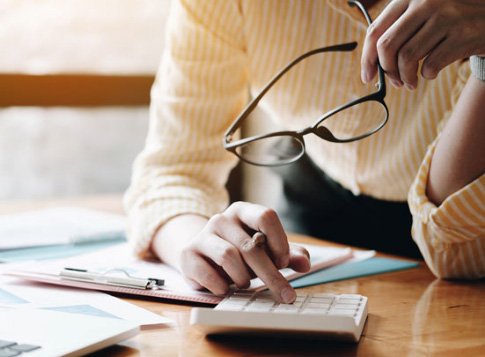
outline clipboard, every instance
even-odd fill
[[[217,296],[209,292],[193,290],[185,281],[183,277],[174,269],[157,261],[148,261],[138,259],[131,254],[131,250],[128,244],[121,244],[92,253],[76,257],[26,265],[21,268],[6,272],[7,275],[37,282],[91,290],[95,290],[134,296],[144,296],[166,300],[215,305],[222,301],[223,297]],[[156,289],[136,288],[120,284],[104,283],[100,281],[90,281],[86,279],[66,279],[59,273],[66,267],[89,267],[89,273],[101,273],[114,268],[124,270],[132,277],[145,279],[150,276],[155,276],[164,280],[164,284]],[[335,248],[310,245],[303,245],[310,251],[312,267],[309,273],[297,273],[290,269],[283,269],[282,273],[288,280],[292,280],[315,271],[342,263],[354,258],[354,252],[349,248]],[[252,279],[250,290],[262,290],[266,288],[259,279]],[[375,251],[366,251],[369,257],[374,255]],[[106,267],[106,257],[109,257],[110,266]]]

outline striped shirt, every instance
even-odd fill
[[[238,160],[221,147],[223,133],[247,103],[249,95],[254,95],[288,62],[307,51],[319,47],[354,41],[361,45],[354,52],[329,54],[308,62],[301,73],[286,78],[268,94],[264,104],[266,118],[286,128],[301,130],[326,111],[373,90],[360,81],[360,54],[367,27],[361,14],[341,0],[292,1],[270,0],[221,0],[201,1],[179,0],[173,2],[167,30],[167,44],[152,92],[150,127],[145,148],[135,162],[131,186],[125,196],[125,205],[129,214],[129,235],[140,255],[147,252],[155,231],[168,220],[180,214],[191,213],[209,217],[227,207],[228,197],[224,187],[228,174]],[[414,92],[389,88],[385,99],[390,112],[389,122],[382,130],[366,139],[346,144],[329,143],[313,135],[305,136],[307,152],[322,170],[355,194],[366,194],[380,199],[396,201],[408,200],[413,218],[412,234],[430,268],[437,276],[477,278],[485,276],[485,180],[484,175],[447,198],[438,208],[427,199],[425,192],[430,162],[437,137],[469,76],[469,66],[464,63],[455,63],[444,69],[435,81],[423,81]]]

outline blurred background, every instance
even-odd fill
[[[0,41],[2,49],[0,59],[0,200],[24,200],[118,193],[122,193],[129,184],[132,162],[143,146],[148,122],[149,91],[164,47],[164,31],[170,8],[170,0],[0,0]],[[278,183],[268,175],[265,169],[239,166],[232,177],[230,186],[233,198],[267,203],[278,189]]]
[[[128,186],[132,160],[142,148],[147,129],[149,89],[158,65],[164,42],[164,28],[170,5],[168,0],[0,0],[0,41],[2,49],[0,59],[0,199],[29,199],[103,193],[122,192]]]

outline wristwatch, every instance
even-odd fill
[[[472,74],[478,79],[482,81],[485,81],[485,57],[475,56],[471,56],[470,59],[470,65]]]

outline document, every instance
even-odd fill
[[[99,292],[33,283],[23,280],[4,277],[0,277],[0,307],[36,309],[58,311],[73,314],[77,314],[114,319],[120,319],[133,322],[139,325],[141,329],[150,329],[164,327],[173,322],[170,319],[163,317],[104,293]]]
[[[100,211],[70,207],[47,209],[23,213],[0,216],[0,251],[13,249],[68,244],[79,244],[117,239],[124,237],[125,221],[123,216]]]

